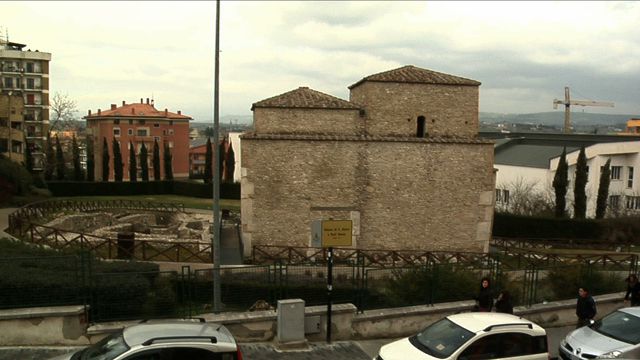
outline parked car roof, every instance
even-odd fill
[[[451,315],[446,318],[466,329],[475,333],[483,330],[488,331],[490,327],[494,327],[491,329],[508,328],[512,329],[520,325],[524,328],[527,328],[544,333],[544,329],[531,321],[514,315],[502,313],[488,312],[470,312]],[[512,326],[506,326],[506,324],[515,324]]]
[[[189,337],[200,338],[210,337],[212,343],[222,346],[226,344],[235,347],[235,340],[225,327],[217,324],[207,323],[176,321],[165,321],[157,323],[145,323],[131,326],[124,329],[123,334],[125,340],[129,346],[136,346],[154,339],[157,341],[171,341],[171,338],[183,338],[187,341]],[[197,341],[202,343],[202,340]]]

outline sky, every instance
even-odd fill
[[[573,107],[575,111],[595,113],[640,115],[640,2],[562,2],[362,1],[260,1],[222,1],[220,15],[220,116],[251,115],[252,103],[304,86],[347,100],[349,96],[348,86],[369,75],[410,65],[480,81],[480,112],[527,113],[554,111],[553,100],[564,98],[564,86],[570,86],[572,99],[615,102],[615,107]],[[50,94],[66,94],[77,103],[79,117],[122,102],[139,102],[140,98],[153,98],[157,109],[179,110],[199,121],[212,122],[215,42],[215,1],[155,1],[74,1],[70,2],[2,1],[0,5],[0,25],[11,41],[24,44],[30,49],[53,53],[50,68]]]

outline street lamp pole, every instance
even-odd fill
[[[219,35],[220,29],[220,0],[216,0],[215,61],[214,86],[214,125],[213,129],[214,145],[214,155],[213,190],[213,232],[212,236],[213,284],[213,312],[218,314],[221,310],[221,296],[220,291],[221,287],[220,280],[220,207],[219,200],[220,182],[221,180],[219,175],[220,167],[219,161],[220,157],[219,153],[220,149],[219,142],[219,45],[220,39]]]

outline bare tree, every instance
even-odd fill
[[[66,127],[71,121],[75,120],[75,115],[78,111],[76,101],[71,99],[67,94],[54,93],[50,104],[50,108],[52,117],[50,124],[50,130],[60,130]]]
[[[520,177],[506,184],[505,188],[509,191],[508,203],[501,209],[506,212],[517,215],[537,216],[553,214],[554,204],[553,197],[550,189],[544,190],[540,190],[536,181],[528,181]]]

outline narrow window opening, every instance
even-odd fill
[[[424,116],[419,116],[417,119],[417,131],[416,136],[419,138],[424,138],[426,133],[425,129],[425,125],[426,121]]]

